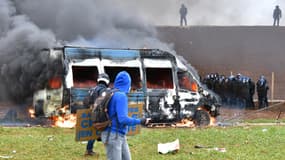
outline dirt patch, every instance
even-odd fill
[[[220,110],[221,115],[220,115],[218,119],[223,122],[232,121],[252,120],[255,119],[274,119],[278,120],[281,119],[285,119],[285,104],[284,102],[280,102],[280,103],[273,104],[270,106],[269,107],[256,110],[250,109],[229,108],[223,107]]]

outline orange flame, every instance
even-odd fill
[[[68,115],[56,116],[52,117],[52,119],[54,122],[54,126],[64,128],[74,128],[76,124],[76,115],[74,114],[70,114]]]
[[[35,118],[35,113],[34,109],[31,108],[28,110],[31,118]]]
[[[208,125],[213,126],[215,126],[217,122],[217,119],[214,117],[210,117],[210,124]]]
[[[60,115],[56,116],[52,116],[48,118],[53,121],[53,126],[57,127],[66,128],[74,128],[76,124],[76,114],[69,114],[68,115],[67,110],[69,107],[68,105],[58,109]],[[31,109],[28,109],[29,114],[31,118],[36,118],[35,114],[35,110],[33,108],[29,108]]]
[[[60,115],[58,116],[52,116],[51,118],[54,122],[54,126],[64,128],[74,128],[76,123],[76,114],[68,114],[67,111],[69,107],[68,105],[67,105],[63,107],[58,109],[58,111]]]
[[[193,121],[188,119],[182,119],[182,120],[174,125],[177,127],[195,127],[195,125]],[[215,126],[217,122],[217,119],[214,117],[210,117],[210,122],[209,126]]]
[[[180,122],[176,123],[176,127],[195,127],[195,124],[193,123],[194,122],[188,119],[182,119]]]

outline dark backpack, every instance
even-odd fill
[[[100,95],[96,98],[94,102],[91,106],[92,111],[91,116],[92,121],[94,126],[96,130],[101,131],[102,131],[107,127],[111,125],[111,119],[109,118],[108,111],[108,106],[109,102],[116,90],[108,88],[105,88],[105,89],[101,91]]]

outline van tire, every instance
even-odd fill
[[[210,116],[208,112],[203,110],[197,110],[194,115],[193,120],[194,124],[199,127],[208,126],[210,123]]]
[[[44,116],[43,105],[44,104],[42,100],[38,100],[40,101],[37,101],[34,107],[35,109],[35,115],[36,117],[43,116]]]

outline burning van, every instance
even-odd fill
[[[61,114],[63,108],[68,110],[64,111],[68,114],[76,113],[77,109],[83,109],[89,107],[84,105],[84,100],[88,94],[88,90],[92,87],[96,86],[96,80],[99,73],[107,73],[110,78],[110,87],[112,87],[117,73],[123,70],[127,71],[130,75],[132,80],[131,90],[129,94],[129,103],[138,102],[143,102],[143,116],[147,118],[152,118],[152,123],[170,123],[185,119],[193,120],[196,125],[208,125],[210,122],[210,117],[214,117],[219,116],[220,98],[203,86],[189,64],[182,58],[174,54],[164,51],[156,49],[118,49],[96,48],[81,47],[65,46],[65,47],[49,49],[44,51],[62,62],[58,68],[63,70],[60,75],[57,75],[49,80],[47,87],[34,93],[33,104],[36,116],[41,116],[48,117]]]

